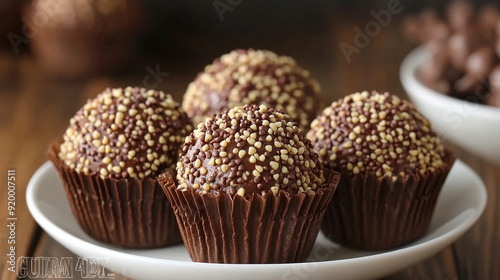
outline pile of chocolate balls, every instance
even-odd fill
[[[471,2],[461,0],[452,2],[447,7],[443,16],[434,10],[428,9],[424,10],[417,15],[407,17],[403,24],[403,31],[408,40],[414,43],[423,44],[430,54],[430,59],[423,64],[419,71],[420,79],[426,86],[441,93],[473,102],[487,104],[493,106],[500,107],[500,11],[498,7],[492,4],[485,4],[477,10]]]

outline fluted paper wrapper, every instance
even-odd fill
[[[58,172],[68,198],[74,216],[79,224],[86,233],[95,239],[106,243],[129,248],[156,248],[176,244],[182,241],[175,217],[169,202],[158,183],[154,178],[139,179],[133,178],[119,180],[113,179],[103,179],[98,175],[86,175],[79,173],[68,167],[58,158],[59,142],[55,142],[49,151],[48,155]]]
[[[326,211],[321,228],[327,238],[343,246],[364,250],[387,250],[405,245],[423,236],[428,230],[437,200],[445,180],[455,160],[455,156],[447,153],[447,166],[431,173],[401,177],[394,181],[388,177],[384,177],[381,181],[375,174],[350,176],[343,173],[335,194]]]
[[[232,197],[222,192],[217,194],[209,193],[201,194],[192,189],[178,190],[174,178],[170,172],[160,175],[158,179],[173,207],[183,239],[192,260],[196,262],[249,264],[254,263],[281,263],[300,262],[307,258],[311,251],[317,237],[326,208],[331,199],[337,185],[339,177],[338,173],[332,172],[328,187],[314,193],[290,195],[282,191],[276,196],[271,194],[264,196],[258,194],[245,198],[238,195]]]

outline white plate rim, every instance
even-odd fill
[[[56,240],[65,239],[69,242],[79,242],[92,249],[99,250],[101,255],[108,255],[136,261],[143,263],[160,264],[167,264],[182,267],[189,267],[195,265],[205,269],[211,270],[229,266],[236,269],[258,269],[269,270],[279,266],[285,268],[285,267],[310,265],[312,262],[277,264],[226,264],[196,263],[183,261],[162,259],[135,255],[118,251],[100,246],[81,239],[63,230],[37,209],[36,192],[37,182],[52,166],[51,162],[46,162],[37,170],[31,179],[27,187],[26,196],[28,208],[34,218],[43,229]],[[411,253],[416,254],[416,259],[423,260],[433,255],[454,241],[473,225],[482,214],[486,205],[487,199],[486,189],[482,181],[477,174],[461,161],[457,160],[455,164],[460,165],[468,170],[474,177],[473,179],[480,184],[475,187],[479,190],[478,197],[480,203],[472,210],[475,210],[472,217],[468,218],[466,222],[461,224],[450,231],[436,237],[423,243],[373,255],[337,260],[314,262],[314,264],[321,268],[330,269],[355,261],[360,265],[367,264],[375,258],[378,262],[409,255]],[[418,252],[433,251],[434,253],[419,259]],[[380,278],[386,274],[380,274]],[[461,213],[471,210],[470,208]]]

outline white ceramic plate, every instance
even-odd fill
[[[148,250],[130,250],[114,247],[94,240],[83,232],[72,215],[64,190],[54,169],[50,162],[45,163],[33,176],[27,188],[27,202],[30,212],[43,229],[57,241],[76,254],[85,257],[107,258],[106,267],[125,276],[140,279],[287,279],[352,279],[371,279],[385,276],[422,261],[438,252],[453,242],[474,224],[485,208],[487,195],[484,185],[478,176],[462,162],[457,161],[453,167],[439,198],[429,231],[424,237],[414,243],[397,250],[382,252],[355,251],[340,247],[328,241],[320,235],[310,256],[308,262],[289,264],[255,264],[251,265],[195,263],[191,261],[183,245],[160,249]]]
[[[426,87],[418,79],[418,71],[423,62],[429,59],[429,55],[424,46],[416,49],[406,56],[401,66],[400,73],[400,79],[405,90],[412,101],[423,115],[429,119],[441,137],[447,139],[484,158],[497,164],[500,164],[500,149],[498,148],[500,136],[500,108],[484,105],[471,103],[444,95]],[[476,98],[479,100],[483,97],[479,94]]]

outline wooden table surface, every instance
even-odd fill
[[[7,209],[7,170],[16,169],[16,227],[16,256],[75,257],[37,226],[27,208],[25,198],[26,185],[37,168],[47,160],[45,153],[49,143],[64,132],[70,118],[86,101],[108,86],[140,85],[147,72],[141,68],[129,75],[96,77],[80,81],[59,81],[46,77],[28,51],[15,55],[10,48],[0,50],[0,174],[2,188],[0,194],[0,279],[16,279],[16,274],[7,270],[8,233],[6,226],[8,214]],[[405,42],[400,33],[399,24],[401,17],[397,17],[362,49],[351,57],[352,61],[348,63],[339,48],[341,42],[353,43],[354,27],[359,26],[363,27],[366,21],[340,15],[329,21],[328,26],[323,29],[303,30],[282,38],[263,37],[257,41],[248,41],[240,47],[263,47],[285,54],[291,54],[321,82],[328,103],[352,92],[368,89],[386,90],[405,98],[398,76],[400,61],[414,46]],[[479,158],[459,148],[449,144],[461,159],[479,174],[486,184],[488,195],[488,202],[485,212],[476,224],[460,239],[433,257],[383,279],[500,279],[500,167]],[[152,66],[159,64],[170,75],[158,82],[158,88],[173,94],[179,101],[189,81],[214,57],[204,57],[202,50],[195,60],[185,64],[179,62],[149,61]],[[200,45],[209,44],[210,36],[200,39]],[[233,47],[224,46],[219,54]],[[126,279],[119,274],[115,274],[115,279]],[[213,49],[210,54],[217,52]],[[76,273],[74,279],[79,277]]]

